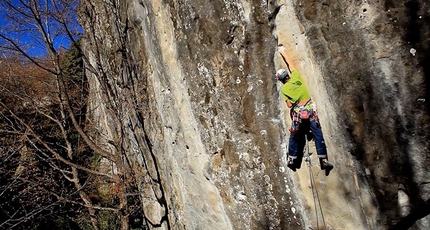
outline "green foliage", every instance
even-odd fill
[[[83,55],[80,48],[80,40],[78,40],[78,41],[72,44],[70,48],[65,54],[62,60],[61,65],[65,77],[70,80],[75,81],[81,81],[84,79],[83,62]]]
[[[79,217],[75,220],[75,221],[79,227],[79,229],[84,230],[92,230],[94,229],[89,218],[87,217],[89,216],[81,216]]]
[[[117,215],[114,213],[110,211],[100,211],[98,214],[98,215],[100,226],[99,226],[101,230],[120,229],[120,221]]]

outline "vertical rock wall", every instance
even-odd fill
[[[294,1],[295,8],[309,42],[311,50],[322,73],[328,95],[325,101],[336,110],[338,125],[335,132],[345,134],[343,141],[348,143],[347,151],[360,161],[360,168],[356,176],[368,182],[375,197],[379,215],[378,219],[388,227],[403,218],[399,225],[399,229],[406,229],[408,225],[401,225],[429,214],[428,212],[422,213],[423,205],[429,198],[427,182],[428,178],[429,131],[428,76],[428,66],[430,5],[425,1],[401,1],[389,0],[385,1],[326,1],[322,2]],[[409,210],[403,213],[399,210]]]
[[[391,1],[329,1],[320,3],[313,1],[203,1],[173,0],[157,1],[141,0],[103,1],[82,1],[80,17],[85,30],[84,46],[89,58],[87,65],[95,67],[87,72],[91,82],[90,103],[93,125],[98,128],[98,140],[105,148],[126,156],[133,166],[144,203],[142,210],[148,227],[166,229],[299,229],[328,227],[346,229],[383,229],[412,212],[415,206],[426,199],[428,132],[418,127],[428,127],[428,110],[424,76],[426,30],[419,31],[420,37],[411,44],[404,40],[407,32],[400,30],[407,22],[407,6],[396,4]],[[317,102],[331,160],[335,163],[335,170],[326,178],[314,163],[308,168],[305,163],[296,175],[284,166],[287,142],[288,111],[279,96],[279,86],[272,73],[284,65],[276,52],[277,43],[283,43],[296,61],[312,92],[313,99]],[[317,211],[309,180],[315,178],[324,218]],[[410,1],[419,4],[415,24],[426,29],[426,25],[418,20],[420,13],[428,20],[428,6],[418,1]],[[396,198],[402,200],[403,209],[409,207],[402,215]],[[416,56],[411,55],[409,47],[416,49]]]

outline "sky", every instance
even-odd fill
[[[10,1],[16,7],[26,13],[30,12],[28,8],[17,0],[0,0],[0,55],[3,56],[7,51],[6,47],[10,47],[10,44],[6,40],[1,38],[1,35],[11,39],[20,44],[20,47],[26,50],[30,56],[43,56],[47,54],[42,35],[35,25],[36,25],[35,21],[30,19],[22,14],[16,12],[9,14],[6,12],[11,12],[9,7],[5,4],[6,1]],[[44,26],[43,28],[50,34],[55,48],[57,50],[63,47],[67,49],[70,47],[72,40],[65,35],[63,28],[53,17],[48,16],[43,18]],[[66,9],[61,12],[71,12],[70,17],[70,22],[67,24],[70,29],[74,30],[78,34],[82,34],[82,29],[77,22],[76,13],[74,10],[70,11],[65,11],[68,9],[75,9],[76,5],[72,6],[68,8],[64,5],[60,5],[57,0],[58,7]],[[40,9],[49,9],[51,13],[52,6],[45,7],[40,7]],[[50,1],[36,1],[41,4],[45,2],[49,4]],[[76,40],[79,36],[75,36]]]

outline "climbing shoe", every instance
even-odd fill
[[[289,159],[287,165],[289,168],[295,172],[296,171],[296,167],[295,163],[293,159]]]
[[[330,172],[334,167],[330,162],[321,160],[320,161],[321,170],[325,170],[325,175],[328,176]]]

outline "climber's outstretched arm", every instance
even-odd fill
[[[281,43],[278,47],[278,51],[281,55],[288,68],[288,69],[291,74],[291,70],[292,71],[296,69],[294,64],[291,58],[287,53],[285,50],[285,48]]]

